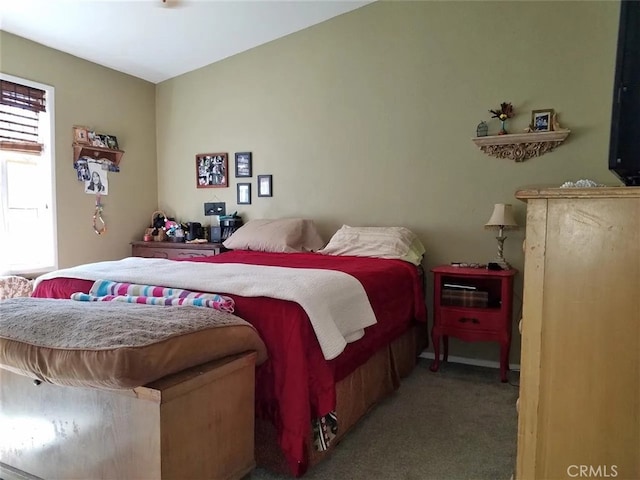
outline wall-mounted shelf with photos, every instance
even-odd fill
[[[124,151],[119,149],[117,139],[114,135],[101,134],[94,132],[86,127],[78,126],[73,126],[73,160],[75,165],[81,157],[86,157],[97,160],[106,160],[112,163],[113,165],[118,166]]]
[[[548,153],[564,142],[570,133],[569,129],[563,129],[557,131],[524,133],[522,134],[510,134],[476,137],[471,140],[479,147],[481,151],[491,156],[509,159],[519,162]]]

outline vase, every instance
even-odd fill
[[[506,120],[501,120],[501,127],[499,133],[499,135],[504,135],[508,133],[506,130],[505,125]]]

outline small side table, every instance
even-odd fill
[[[507,381],[508,362],[511,339],[512,325],[513,281],[517,269],[495,271],[482,268],[466,268],[446,265],[435,267],[431,270],[434,275],[434,321],[431,333],[434,349],[435,359],[430,368],[434,372],[438,370],[440,363],[440,338],[443,342],[443,362],[448,360],[448,337],[452,336],[467,341],[495,341],[500,343],[500,376],[502,383]]]

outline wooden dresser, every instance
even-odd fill
[[[517,461],[516,480],[592,478],[640,479],[640,187],[614,188],[520,190],[516,194],[517,198],[527,202],[527,209]]]
[[[132,249],[132,256],[161,258],[172,259],[186,259],[190,258],[216,255],[225,250],[221,243],[208,243],[196,244],[192,243],[154,242],[149,242],[137,241],[131,243]]]

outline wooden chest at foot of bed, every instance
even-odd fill
[[[175,479],[179,478],[216,479],[240,479],[254,467],[254,403],[255,353],[246,353],[217,360],[164,378],[143,387],[122,391],[60,386],[46,383],[35,385],[32,379],[0,369],[0,477],[6,480],[32,478],[28,474],[46,478],[85,479]]]

